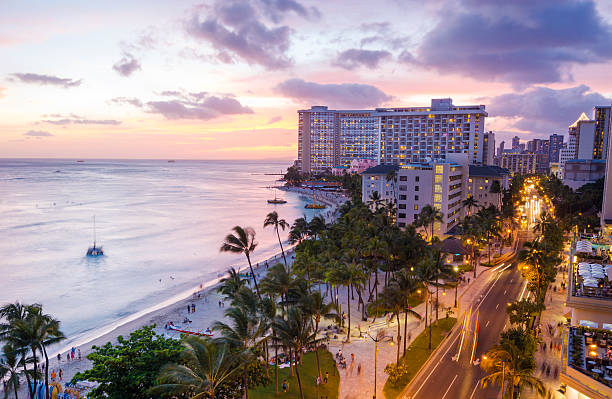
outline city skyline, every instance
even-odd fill
[[[473,0],[408,7],[394,0],[379,4],[374,15],[371,3],[338,3],[259,0],[245,2],[132,2],[128,4],[65,2],[24,4],[14,1],[5,3],[0,18],[0,56],[0,157],[251,159],[272,158],[293,159],[297,157],[297,110],[323,104],[331,109],[419,106],[428,106],[430,99],[452,97],[457,104],[485,104],[489,116],[483,129],[495,131],[497,143],[517,135],[524,141],[564,133],[581,112],[589,113],[594,105],[609,105],[612,101],[612,82],[607,78],[612,56],[612,1],[544,1],[534,5],[511,5]],[[571,20],[572,30],[566,30],[561,22]]]

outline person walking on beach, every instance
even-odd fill
[[[71,355],[71,359],[73,362],[74,358],[74,352],[75,351],[71,352],[70,357]]]
[[[189,315],[191,308],[189,304],[188,303],[187,308],[187,312]]]
[[[61,356],[58,352],[57,356],[58,364],[62,363],[61,362]]]
[[[78,350],[78,359],[79,361],[82,360],[81,350],[79,348]]]
[[[61,368],[59,370],[59,380],[62,381],[63,377],[63,372]]]
[[[195,313],[196,309],[196,305],[194,303],[193,305],[192,303],[191,308],[192,313]]]
[[[284,393],[286,393],[288,389],[288,385],[287,380],[283,380],[282,387]]]

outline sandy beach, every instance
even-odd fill
[[[220,307],[222,296],[215,291],[222,276],[212,281],[204,282],[200,285],[194,281],[194,288],[188,291],[177,293],[174,297],[101,328],[91,332],[81,338],[75,339],[57,349],[50,351],[50,372],[62,370],[63,377],[62,382],[67,382],[78,372],[91,368],[91,363],[86,357],[92,350],[92,346],[100,346],[110,342],[116,342],[118,336],[128,336],[133,331],[146,325],[155,324],[157,333],[172,337],[180,334],[164,328],[167,322],[171,321],[176,325],[194,332],[203,331],[212,326],[214,322],[224,318],[224,312],[229,304]],[[339,206],[346,201],[346,197],[329,193],[317,194],[317,200],[327,204],[330,208],[322,213],[328,223],[332,222],[336,218]],[[261,279],[265,274],[267,267],[284,260],[280,252],[268,259],[258,259],[255,251],[253,265],[257,278]],[[81,351],[82,359],[66,360],[72,346]],[[295,254],[294,247],[284,243],[287,261],[291,262]],[[311,191],[292,188],[284,188],[288,190],[302,192],[306,195]],[[196,311],[188,313],[187,306],[194,304]],[[245,261],[240,270],[249,269]],[[187,324],[183,323],[186,317],[192,322]],[[57,355],[58,351],[61,356],[61,360],[58,364]],[[25,392],[25,384],[21,387]]]

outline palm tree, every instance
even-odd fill
[[[434,234],[434,227],[436,222],[442,222],[444,217],[443,213],[436,208],[430,205],[424,206],[418,215],[417,224],[423,227],[428,238],[433,238]],[[431,234],[428,234],[428,227],[430,228]]]
[[[213,330],[220,331],[223,336],[222,341],[228,344],[233,349],[242,354],[244,361],[242,365],[243,381],[245,392],[245,398],[248,398],[248,367],[250,363],[256,360],[252,350],[260,341],[265,332],[266,326],[258,316],[248,311],[245,306],[231,306],[225,313],[225,317],[229,319],[232,323],[228,324],[223,322],[215,322],[213,326]]]
[[[202,398],[214,398],[220,386],[228,382],[241,368],[240,356],[235,353],[231,353],[227,344],[200,337],[188,336],[182,342],[184,349],[181,355],[183,364],[168,364],[162,367],[158,379],[158,385],[151,389],[152,394],[162,394],[187,395],[191,398],[197,399]]]
[[[476,278],[477,274],[477,266],[475,260],[475,250],[477,242],[479,241],[483,233],[482,228],[475,216],[469,216],[465,217],[461,224],[462,238],[465,243],[471,248],[471,253],[470,260],[473,266],[474,278]]]
[[[524,244],[525,249],[521,250],[519,253],[519,259],[534,269],[531,272],[535,274],[535,278],[532,282],[535,286],[535,302],[542,302],[541,293],[544,282],[545,269],[547,258],[546,253],[539,239],[536,239],[532,241]]]
[[[244,253],[247,259],[257,294],[261,298],[260,292],[257,283],[256,276],[253,270],[250,256],[257,246],[257,242],[255,242],[255,231],[250,227],[243,228],[239,226],[236,226],[232,229],[236,234],[228,234],[225,239],[220,249],[221,252]]]
[[[23,320],[27,317],[29,310],[33,307],[41,307],[37,304],[27,305],[17,302],[2,306],[0,309],[0,340],[5,338],[10,333],[12,326],[12,322],[19,320]],[[1,320],[5,320],[4,322]]]
[[[12,387],[15,395],[15,399],[18,399],[19,378],[23,373],[20,368],[22,362],[25,362],[25,359],[19,359],[18,354],[19,351],[7,343],[3,348],[3,353],[0,359],[0,381],[5,381],[5,399],[8,397],[10,387]]]
[[[405,310],[411,310],[408,302],[410,295],[415,292],[418,288],[420,284],[415,275],[411,273],[406,269],[402,269],[397,273],[395,274],[394,281],[396,281],[400,289],[402,289],[404,293],[405,303]],[[404,331],[403,352],[403,356],[405,356],[407,344],[407,331],[408,311],[406,311],[404,317]],[[420,315],[417,314],[419,319],[421,319]]]
[[[273,296],[279,295],[281,299],[281,304],[285,307],[287,303],[288,299],[289,290],[295,286],[295,281],[283,266],[282,264],[278,263],[270,268],[262,281],[261,280],[263,292]]]
[[[375,211],[377,212],[380,208],[381,205],[383,201],[378,191],[373,191],[368,200],[368,204],[371,208],[373,206]]]
[[[429,349],[431,349],[431,324],[429,321],[428,312],[430,299],[429,298],[430,294],[428,285],[435,284],[436,278],[438,273],[437,272],[436,262],[430,259],[432,255],[430,254],[428,258],[424,258],[418,265],[415,269],[415,276],[418,282],[424,286],[425,290],[425,328],[427,328],[429,323]]]
[[[378,303],[373,304],[372,308],[376,313],[391,312],[397,321],[397,347],[396,364],[399,364],[401,341],[401,323],[399,317],[402,311],[406,311],[406,315],[409,313],[418,319],[422,318],[418,313],[410,309],[408,309],[406,305],[407,299],[405,290],[399,285],[397,281],[393,280],[384,288]]]
[[[310,233],[309,229],[309,225],[304,216],[300,218],[296,219],[294,223],[291,227],[289,234],[289,242],[293,244],[296,243],[301,243]]]
[[[287,262],[285,254],[279,232],[279,228],[284,231],[290,225],[283,219],[279,219],[277,211],[269,212],[264,222],[264,228],[269,226],[273,226],[277,234],[278,240],[280,246],[284,261],[286,268],[287,266]]]
[[[312,318],[314,328],[313,329],[315,336],[318,334],[320,322],[322,318],[338,318],[337,312],[334,312],[337,308],[333,302],[326,303],[325,298],[319,291],[315,291],[307,295],[303,295],[298,303],[298,305],[304,314]],[[315,351],[317,363],[318,375],[322,378],[318,351]]]
[[[478,202],[471,194],[469,197],[462,201],[462,207],[467,208],[468,210],[468,216],[472,214],[472,208],[478,206]]]
[[[233,299],[233,298],[238,290],[246,285],[246,280],[241,277],[239,271],[232,267],[228,271],[228,276],[221,279],[219,287],[216,290],[227,298]]]
[[[351,307],[350,309],[351,294],[353,287],[362,285],[367,278],[361,266],[360,266],[352,262],[350,263],[340,263],[339,267],[331,269],[327,278],[334,283],[347,287],[347,301],[348,317],[347,342],[350,342],[351,322]]]
[[[502,345],[496,345],[485,355],[481,367],[489,374],[481,379],[481,384],[483,388],[490,384],[494,384],[499,385],[503,388],[506,382],[507,383],[504,399],[513,399],[526,387],[536,391],[538,396],[546,398],[553,398],[552,393],[548,391],[543,382],[538,378],[532,375],[535,371],[534,362],[524,357],[516,346],[510,343]]]
[[[476,216],[479,223],[484,234],[484,238],[486,239],[488,247],[488,262],[490,266],[491,260],[491,239],[501,236],[501,229],[499,221],[499,211],[492,205],[487,208],[483,208],[478,212]]]
[[[318,215],[314,217],[313,217],[309,223],[308,225],[308,229],[311,236],[315,239],[324,231],[325,231],[327,226],[326,225],[325,220],[322,216]]]
[[[302,387],[298,364],[298,357],[302,354],[304,349],[310,346],[317,344],[316,333],[313,332],[312,319],[304,314],[298,307],[290,307],[287,312],[286,319],[278,316],[273,323],[273,328],[276,333],[276,338],[277,343],[292,349],[296,356],[295,370],[300,392],[301,399],[304,399],[303,389]]]

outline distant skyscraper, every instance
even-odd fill
[[[484,133],[483,148],[483,152],[482,163],[486,165],[493,165],[493,159],[495,155],[495,134],[491,131]]]
[[[498,157],[502,155],[504,151],[505,143],[505,141],[502,141],[499,146],[497,154]]]
[[[593,159],[606,159],[607,155],[608,137],[610,133],[610,128],[611,106],[596,106],[594,109],[594,122],[595,120],[593,151]]]
[[[379,163],[401,165],[416,162],[424,162],[428,160],[445,159],[447,154],[458,153],[467,154],[469,162],[473,164],[483,163],[484,143],[484,125],[487,114],[484,105],[454,106],[451,99],[433,99],[430,107],[379,108],[372,110],[330,110],[324,106],[314,106],[307,110],[298,110],[298,167],[301,172],[321,172],[336,166],[348,166],[353,159],[372,159]]]
[[[519,150],[520,148],[520,138],[518,136],[514,136],[512,140],[512,150]]]
[[[549,162],[559,162],[559,153],[564,143],[564,136],[557,134],[553,134],[549,136]]]

